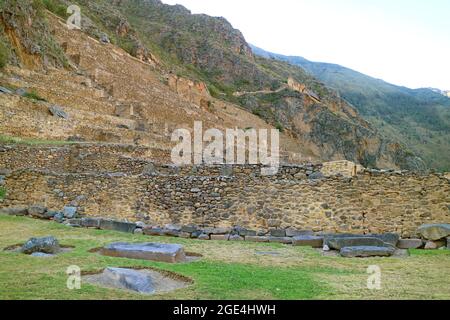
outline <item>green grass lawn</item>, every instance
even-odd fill
[[[141,236],[106,231],[70,228],[56,223],[18,217],[0,216],[0,299],[381,299],[450,299],[450,251],[413,251],[411,257],[405,258],[346,259],[337,257],[324,257],[317,250],[274,244],[204,241]],[[80,290],[69,290],[66,286],[66,268],[72,265],[78,265],[84,273],[99,271],[106,267],[149,267],[173,272],[192,279],[193,283],[189,287],[165,294],[150,296],[143,296],[123,291],[101,288],[83,282]],[[107,257],[88,251],[114,241],[181,243],[187,251],[203,255],[202,259],[190,263],[172,264]],[[74,246],[73,250],[53,258],[43,259],[6,251],[2,248],[25,242],[29,237],[55,235],[63,245]],[[368,265],[379,265],[382,270],[382,290],[368,290],[366,286],[368,276],[366,272]],[[257,252],[276,252],[280,255],[262,255]]]

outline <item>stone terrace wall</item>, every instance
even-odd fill
[[[250,228],[287,227],[317,231],[363,233],[397,232],[406,237],[413,236],[417,227],[425,223],[450,222],[450,184],[448,179],[438,174],[422,176],[411,173],[365,171],[352,178],[337,176],[311,181],[312,174],[320,170],[322,166],[306,166],[284,167],[276,177],[260,177],[258,167],[241,166],[233,168],[233,174],[223,175],[230,168],[222,167],[172,168],[168,165],[165,173],[154,173],[147,175],[105,174],[62,174],[45,171],[23,170],[13,172],[6,177],[7,197],[2,206],[20,206],[36,204],[43,204],[54,210],[60,210],[65,205],[76,205],[87,215],[134,220],[144,220],[153,224],[179,223],[212,226],[229,226],[238,225]]]
[[[164,161],[168,161],[170,156],[167,151],[152,148],[113,144],[86,144],[72,144],[65,146],[48,146],[4,145],[0,146],[0,167],[9,171],[14,171],[24,169],[28,169],[51,170],[55,172],[125,172],[133,174],[138,174],[142,173],[150,162],[159,159]]]

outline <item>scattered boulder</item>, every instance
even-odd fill
[[[28,215],[28,209],[26,208],[0,208],[0,214],[6,215],[17,216],[24,216]]]
[[[55,105],[52,105],[48,106],[49,113],[56,117],[62,118],[63,119],[68,120],[69,118],[68,114],[59,106]]]
[[[388,257],[392,256],[395,252],[395,248],[391,247],[364,246],[355,246],[351,247],[345,247],[340,250],[340,256],[350,258],[361,257]]]
[[[400,239],[397,244],[397,247],[400,249],[417,249],[422,248],[424,244],[422,240],[420,239]]]
[[[444,240],[440,240],[434,241],[431,240],[427,241],[424,248],[426,249],[424,250],[434,250],[439,249],[446,246],[446,241]]]
[[[102,33],[99,38],[100,42],[104,44],[109,44],[110,42],[110,40],[107,34],[103,33]]]
[[[61,249],[59,243],[57,239],[51,236],[47,237],[39,238],[32,238],[27,241],[21,248],[21,252],[27,254],[31,254],[37,252],[45,253],[50,254],[54,254],[59,253]]]
[[[427,224],[420,227],[419,226],[418,232],[424,239],[433,241],[443,239],[449,236],[450,236],[450,224]]]
[[[186,260],[184,249],[181,245],[175,244],[146,243],[145,243],[113,243],[101,249],[100,253],[104,255],[116,257],[157,261],[172,263],[182,262]]]
[[[136,270],[120,268],[113,268],[109,267],[104,270],[103,275],[104,285],[110,286],[123,289],[130,290],[141,293],[146,294],[153,294],[155,290],[152,279],[150,276]]]
[[[63,214],[66,219],[73,219],[77,217],[77,208],[75,207],[69,206],[65,206],[63,209]]]
[[[143,233],[143,229],[141,228],[136,228],[133,233],[136,235],[142,235]]]
[[[345,247],[366,247],[370,246],[375,247],[392,247],[392,245],[386,243],[379,239],[371,237],[363,237],[352,236],[350,237],[346,237],[328,238],[325,243],[327,245],[332,249],[336,250],[340,250]]]
[[[257,234],[257,232],[256,231],[243,228],[242,228],[238,230],[238,234],[241,236],[245,237],[250,236],[256,236]]]
[[[293,237],[292,244],[295,246],[307,246],[315,248],[323,248],[323,246],[324,238],[319,236],[304,235],[300,236]]]

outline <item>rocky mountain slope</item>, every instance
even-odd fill
[[[374,125],[381,133],[390,138],[396,138],[424,159],[430,167],[446,170],[450,170],[450,101],[443,92],[427,89],[412,89],[396,86],[335,64],[312,62],[301,57],[287,56],[268,52],[259,48],[252,46],[252,50],[258,55],[265,58],[285,61],[299,66],[324,83],[329,87],[335,89],[345,100],[349,102],[360,112],[363,117]]]
[[[415,169],[424,169],[422,161],[398,142],[381,137],[377,130],[360,116],[356,110],[335,93],[302,69],[285,62],[255,56],[243,36],[224,19],[192,14],[182,6],[167,6],[156,0],[75,1],[82,9],[82,31],[69,31],[62,20],[51,14],[47,9],[62,18],[67,17],[64,10],[69,2],[56,0],[2,0],[1,5],[2,24],[1,37],[7,52],[7,69],[2,73],[1,85],[10,88],[27,88],[22,95],[1,95],[1,134],[47,139],[97,141],[112,143],[138,144],[170,151],[170,137],[164,134],[178,127],[192,126],[194,120],[203,121],[207,127],[224,128],[267,128],[276,127],[282,131],[282,148],[291,161],[349,159],[369,167]],[[54,105],[59,106],[68,116],[69,120],[51,117],[48,110]]]

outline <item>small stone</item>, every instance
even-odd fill
[[[198,238],[200,240],[210,240],[210,236],[206,234],[202,233]]]
[[[61,118],[66,120],[70,118],[69,117],[67,113],[60,107],[56,105],[50,105],[48,108],[49,111],[53,116]]]
[[[35,205],[28,208],[28,214],[32,216],[33,217],[41,217],[47,212],[47,208],[46,208],[42,206]]]
[[[141,228],[136,228],[133,233],[136,235],[142,235],[143,233],[143,229]]]
[[[143,222],[139,221],[135,223],[137,228],[141,228],[142,229],[146,227],[146,224]]]
[[[427,241],[424,248],[426,249],[424,250],[435,250],[446,246],[446,241],[444,240],[440,240],[434,241],[428,240],[430,241]]]
[[[323,247],[323,251],[327,252],[331,251],[330,247],[328,245],[324,245]]]

